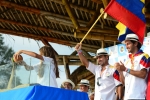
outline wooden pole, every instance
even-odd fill
[[[80,42],[81,44],[83,41],[89,33],[94,26],[104,13],[104,10],[99,16],[97,19],[88,31],[85,35]]]
[[[66,56],[63,56],[64,67],[65,69],[66,74],[66,78],[70,79],[70,71],[69,67],[68,60]]]

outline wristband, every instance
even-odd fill
[[[80,54],[82,53],[82,50],[80,50],[76,52],[78,52],[78,54]]]
[[[125,72],[130,73],[130,69],[128,68],[126,68]]]
[[[127,69],[126,67],[125,72],[127,72],[128,68]]]
[[[130,69],[129,70],[128,68],[127,73],[130,73]]]

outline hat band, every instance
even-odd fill
[[[87,83],[79,83],[85,85],[90,85]]]
[[[134,39],[138,41],[140,39],[134,38],[126,38],[126,40],[130,40]]]
[[[109,55],[106,53],[97,53],[97,55]]]

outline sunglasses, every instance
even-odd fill
[[[97,80],[97,85],[100,86],[102,85],[99,83],[99,82],[101,78],[102,77],[98,77]]]

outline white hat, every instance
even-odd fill
[[[139,42],[140,44],[139,38],[136,34],[132,33],[131,34],[127,34],[125,40],[121,43],[125,44],[126,40],[130,40]]]
[[[86,79],[82,79],[78,85],[83,85],[90,86],[89,83],[90,82]]]
[[[65,79],[67,80],[63,81],[62,85],[63,85],[64,88],[64,84],[67,82],[71,84],[73,89],[75,86],[75,84],[69,79]]]
[[[96,56],[93,58],[97,58],[95,57],[103,55],[108,55],[109,57],[109,55],[105,49],[101,48],[102,49],[98,49],[96,53]]]

